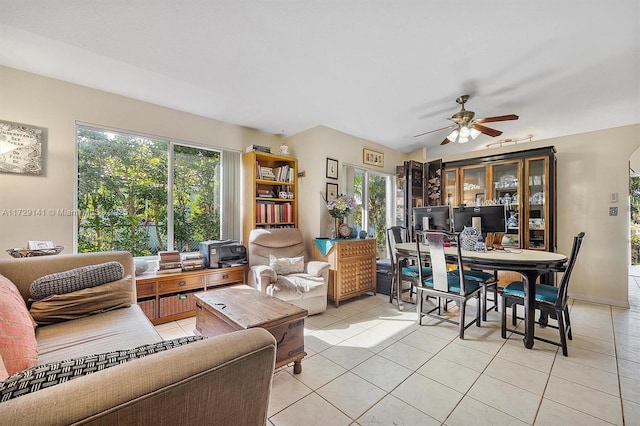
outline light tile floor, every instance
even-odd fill
[[[427,321],[430,325],[417,326],[417,314],[410,303],[403,312],[388,302],[388,295],[366,296],[342,303],[338,309],[330,305],[325,313],[307,318],[305,322],[305,348],[308,354],[302,362],[302,374],[294,375],[292,366],[284,367],[275,372],[269,410],[269,423],[274,426],[323,425],[526,425],[640,425],[640,269],[632,268],[629,277],[631,309],[571,301],[571,317],[574,339],[569,342],[569,357],[564,357],[557,347],[536,340],[533,350],[523,348],[521,336],[511,335],[506,341],[500,337],[500,314],[492,311],[480,329],[472,325],[466,332],[464,340],[458,339],[456,325]],[[165,339],[193,334],[196,319],[190,318],[156,327]],[[557,339],[557,330],[536,328],[536,333]]]

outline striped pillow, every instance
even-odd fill
[[[107,283],[120,280],[124,275],[124,267],[118,262],[113,261],[101,264],[85,266],[67,271],[48,275],[36,279],[30,286],[30,295],[32,300],[41,300],[47,297],[57,294],[64,294],[87,288],[95,287]]]

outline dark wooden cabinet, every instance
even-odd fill
[[[506,206],[506,233],[502,243],[508,247],[552,251],[556,251],[556,218],[557,214],[556,191],[556,159],[554,146],[496,155],[443,163],[443,190],[446,194],[444,201],[456,209],[461,203],[467,206],[500,204]]]

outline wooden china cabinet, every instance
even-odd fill
[[[502,244],[509,247],[549,251],[556,251],[556,160],[554,147],[546,147],[497,155],[443,163],[443,180],[442,185],[444,202],[455,208],[463,203],[468,206],[501,204],[506,206],[506,234]]]

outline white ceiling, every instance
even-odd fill
[[[341,0],[237,1],[113,0],[105,1],[69,0],[0,0],[0,64],[33,72],[259,130],[290,135],[321,124],[407,153],[425,145],[430,158],[477,149],[499,140],[532,136],[537,140],[640,122],[640,2],[636,0],[473,0],[370,1]],[[463,93],[472,95],[466,107],[480,117],[516,113],[520,120],[494,123],[489,126],[505,132],[495,139],[482,135],[471,143],[439,145],[448,132],[441,131],[416,139],[413,135],[449,125],[447,118],[460,109],[454,100]]]

